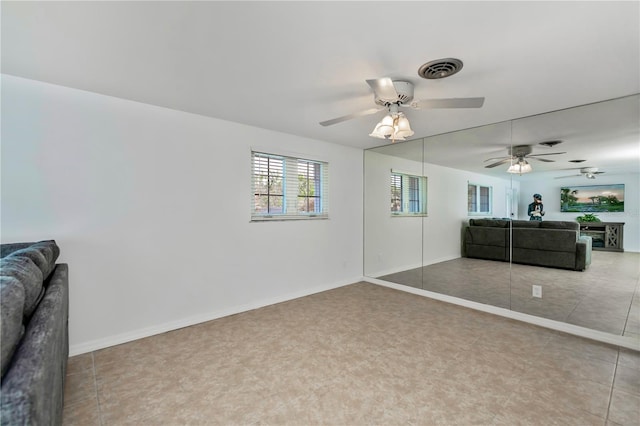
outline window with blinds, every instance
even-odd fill
[[[472,183],[468,183],[468,215],[480,214],[484,215],[492,213],[492,187]]]
[[[392,170],[391,177],[391,206],[390,210],[393,215],[425,215],[427,212],[427,201],[426,197],[427,193],[427,178],[423,176],[418,176],[401,173]]]
[[[252,220],[275,220],[328,218],[328,163],[298,158],[258,152],[252,152]]]

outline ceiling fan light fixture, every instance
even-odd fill
[[[393,113],[387,115],[377,124],[372,132],[368,136],[384,139],[390,139],[394,142],[398,140],[406,140],[406,138],[411,136],[415,133],[411,128],[408,120],[403,113]]]
[[[397,125],[394,127],[396,136],[400,138],[406,138],[414,135],[414,131],[411,129],[410,124],[408,120],[404,115],[405,114],[400,114],[397,121]]]
[[[508,173],[517,174],[523,174],[528,173],[532,171],[532,167],[531,166],[526,160],[522,159],[523,160],[520,160],[516,163],[511,164],[507,171]]]
[[[388,139],[393,135],[394,131],[394,118],[390,115],[386,115],[375,127],[371,134],[369,136],[378,138],[383,139]]]

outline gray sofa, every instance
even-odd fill
[[[470,219],[469,224],[465,226],[463,248],[465,257],[504,261],[518,263],[583,271],[591,264],[591,238],[579,236],[579,226],[578,222],[552,221],[530,221],[494,219]]]
[[[69,346],[68,333],[68,265],[55,263],[59,255],[59,248],[53,240],[30,243],[1,244],[0,279],[1,358],[2,376],[0,388],[0,424],[4,426],[15,425],[61,425],[64,388]]]

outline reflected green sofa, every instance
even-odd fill
[[[580,237],[578,222],[560,221],[532,221],[493,219],[470,219],[464,230],[463,253],[466,257],[501,261],[532,265],[584,271],[591,264],[591,239],[587,237]]]

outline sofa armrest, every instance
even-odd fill
[[[0,392],[0,424],[41,425],[60,425],[62,421],[62,412],[64,392],[64,383],[69,349],[68,326],[69,293],[68,286],[68,264],[57,264],[49,279],[43,299],[37,306],[26,327],[24,336],[13,356],[11,364],[2,381]]]
[[[576,243],[576,270],[581,271],[585,270],[591,263],[592,241],[591,237],[587,236],[581,236]]]

